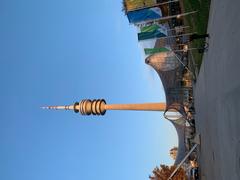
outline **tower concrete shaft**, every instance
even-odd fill
[[[77,102],[73,105],[63,106],[52,106],[42,107],[46,109],[67,110],[74,110],[77,114],[78,112],[81,113],[83,115],[104,115],[107,110],[126,110],[145,111],[165,111],[166,107],[166,104],[164,103],[153,103],[133,104],[106,104],[106,100],[102,99],[93,100],[86,99],[79,102]]]

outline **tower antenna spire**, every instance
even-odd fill
[[[45,109],[49,109],[62,110],[73,110],[73,106],[71,105],[65,105],[63,106],[44,106],[40,108]]]

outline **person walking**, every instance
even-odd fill
[[[206,34],[199,34],[195,33],[189,36],[189,42],[190,42],[197,39],[202,39],[209,38],[209,34],[208,33]]]

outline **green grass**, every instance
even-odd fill
[[[183,0],[184,10],[185,12],[194,11],[199,11],[195,14],[190,16],[185,17],[185,22],[191,27],[192,31],[192,32],[196,32],[200,34],[203,34],[207,32],[208,19],[209,15],[210,4],[211,0]],[[195,62],[197,65],[200,70],[200,68],[201,64],[203,55],[198,53],[197,51],[193,51],[193,55]],[[191,43],[191,47],[200,47],[204,46],[204,40],[195,40],[195,41]]]

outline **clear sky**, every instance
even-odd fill
[[[45,105],[57,105],[70,104],[85,98],[103,98],[109,103],[136,103],[165,101],[165,97],[160,80],[156,73],[144,63],[137,41],[136,29],[129,24],[121,9],[121,0],[35,0],[0,0],[0,78],[1,82],[0,95],[0,180],[77,180],[81,179],[90,180],[100,179],[105,180],[146,180],[154,167],[160,164],[172,164],[168,150],[178,143],[176,133],[171,123],[164,119],[161,112],[131,112],[109,111],[103,117],[81,116],[72,112],[43,110],[38,107]]]

